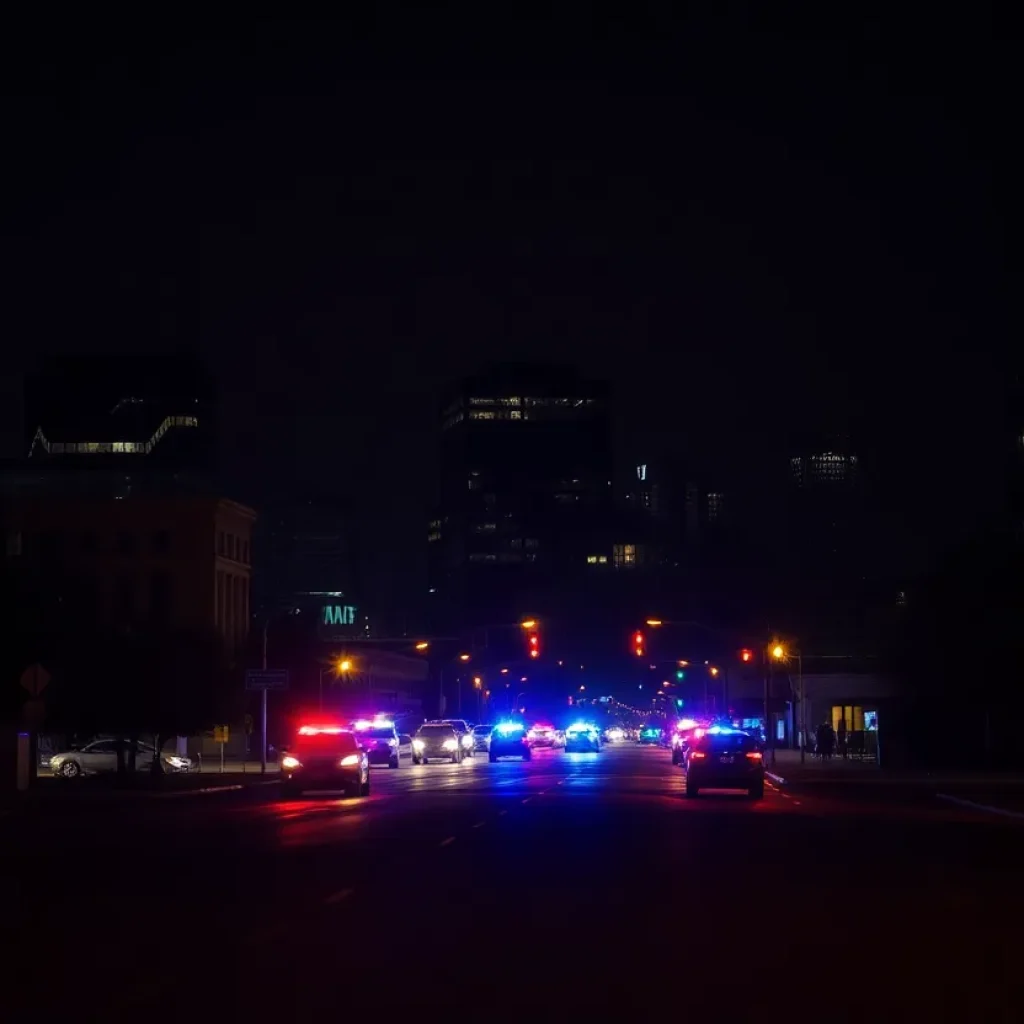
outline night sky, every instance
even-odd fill
[[[608,24],[586,17],[508,26],[398,12],[357,23],[190,25],[90,20],[24,25],[4,40],[6,370],[17,374],[44,351],[148,351],[198,344],[220,376],[231,489],[255,504],[289,488],[329,489],[352,503],[354,516],[397,538],[385,554],[396,565],[421,546],[431,486],[437,388],[491,358],[561,360],[615,381],[622,454],[667,455],[751,474],[799,430],[848,429],[900,520],[965,524],[991,476],[1002,397],[998,392],[1004,325],[1002,246],[994,208],[994,133],[1008,76],[983,10],[956,24],[875,18],[858,6],[859,22],[805,11],[787,23],[775,12],[684,23],[663,12]],[[18,421],[12,405],[6,410],[9,443]]]

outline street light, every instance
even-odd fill
[[[333,670],[337,676],[351,669],[351,661],[347,659],[338,659],[327,668],[321,667],[319,673],[319,710],[323,712],[323,681],[325,671]]]
[[[646,625],[650,627],[659,627],[663,625],[663,621],[659,619],[650,618],[646,620]]]
[[[429,649],[429,642],[425,641],[420,641],[415,644],[415,650],[422,652]]]
[[[799,736],[801,764],[805,764],[805,758],[807,734],[806,711],[806,705],[802,672],[802,654],[798,651],[788,652],[782,644],[775,644],[770,653],[774,659],[780,661],[786,661],[792,658],[797,659],[798,669],[798,687],[797,691],[799,712]],[[773,749],[773,764],[774,762],[774,747]]]
[[[535,629],[538,624],[537,620],[533,619],[524,619],[520,624],[521,628],[529,630],[530,629]]]
[[[467,662],[471,660],[471,655],[468,653],[461,653],[458,655],[458,659],[463,662]]]

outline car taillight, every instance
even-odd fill
[[[698,751],[695,751],[690,754],[690,759],[704,759],[706,755],[702,752]]]
[[[752,751],[746,753],[747,759],[754,761],[762,761],[762,753],[759,751]]]

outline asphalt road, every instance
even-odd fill
[[[725,793],[685,799],[681,774],[665,750],[628,746],[593,755],[541,750],[531,763],[471,761],[374,771],[370,798],[315,797],[283,802],[274,783],[226,793],[178,795],[25,809],[0,818],[5,1020],[72,1014],[78,1020],[308,1021],[317,1013],[413,1013],[418,1020],[574,1020],[628,1009],[640,1021],[707,1011],[732,1020],[826,1018],[836,1020],[1019,1019],[1024,827],[935,799],[770,790],[761,803]]]

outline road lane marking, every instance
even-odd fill
[[[524,804],[525,804],[529,802],[532,798],[531,797],[527,797],[520,802]]]
[[[330,905],[341,903],[352,895],[353,889],[347,888],[338,891],[331,895],[325,900],[325,904]]]
[[[941,793],[936,795],[937,799],[977,811],[1015,819],[1024,819],[1024,813],[981,803]]]
[[[486,824],[486,821],[480,821],[478,822],[472,826],[474,829],[482,827]]]
[[[450,836],[442,841],[439,845],[442,847],[448,846],[454,842],[456,837]]]

